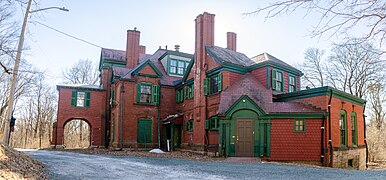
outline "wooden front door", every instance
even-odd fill
[[[254,141],[253,134],[254,128],[253,123],[253,119],[237,119],[236,130],[236,156],[247,157],[253,157],[254,155]]]

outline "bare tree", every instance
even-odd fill
[[[386,95],[384,87],[384,85],[379,82],[376,82],[369,85],[369,101],[370,109],[372,113],[372,123],[374,123],[378,131],[379,130],[380,130],[385,123],[385,117],[386,113],[383,108],[383,106],[386,102]]]
[[[98,81],[99,80],[97,68],[96,67],[91,60],[80,60],[71,67],[62,72],[65,83],[82,84],[88,84],[95,85]]]
[[[374,40],[382,45],[386,37],[386,4],[384,1],[376,0],[370,0],[366,1],[360,0],[348,0],[344,1],[328,0],[277,0],[272,2],[268,5],[246,14],[260,14],[264,13],[266,18],[270,18],[278,16],[282,14],[289,14],[304,9],[306,15],[318,16],[319,21],[314,26],[312,33],[313,36],[319,36],[323,34],[330,33],[333,35],[341,35],[356,34],[359,27],[366,31],[360,36],[361,40]]]
[[[328,77],[329,81],[333,87],[337,88],[356,96],[362,98],[368,90],[368,86],[370,83],[379,81],[383,79],[383,75],[384,63],[380,59],[380,52],[376,49],[369,43],[358,43],[354,40],[352,44],[352,41],[346,42],[340,45],[335,45],[332,50],[332,53],[328,59]]]
[[[302,85],[314,87],[321,87],[325,85],[326,64],[322,61],[323,55],[324,55],[324,51],[317,48],[308,48],[305,53],[305,59],[301,67],[301,68],[304,73],[304,75],[302,76],[304,84]]]

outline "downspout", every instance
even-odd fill
[[[325,130],[325,125],[326,117],[324,114],[323,117],[321,131],[321,161],[322,165],[324,161],[324,155],[325,153],[324,148],[325,150],[324,146]]]
[[[368,161],[368,147],[366,137],[366,126],[365,117],[365,113],[364,115],[365,111],[366,103],[364,105],[363,112],[363,116],[364,130],[364,141],[366,149],[366,168],[368,168],[368,163],[367,165]]]
[[[123,126],[122,128],[123,124],[123,104],[124,106],[123,98],[124,100],[123,95],[125,91],[124,90],[124,83],[122,82],[121,88],[120,105],[119,103],[120,113],[120,118],[119,133],[120,149],[121,151],[123,148]]]
[[[333,150],[331,136],[332,136],[331,131],[331,103],[333,94],[333,90],[331,88],[330,92],[330,96],[328,106],[328,116],[329,122],[328,120],[329,132],[329,159],[330,157],[329,162],[329,167],[332,167],[333,157]]]
[[[161,83],[159,83],[159,92],[158,92],[159,94],[158,99],[159,97],[158,103],[157,116],[157,120],[158,136],[158,147],[160,150],[161,146],[161,135],[160,131],[161,129],[160,125],[161,126],[160,120],[161,108],[160,110],[161,98]]]

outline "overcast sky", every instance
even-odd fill
[[[172,49],[177,44],[181,46],[180,50],[189,53],[193,53],[195,40],[194,33],[195,29],[194,20],[198,15],[204,12],[215,14],[215,45],[226,48],[226,32],[231,31],[237,33],[237,51],[245,54],[250,57],[266,52],[290,64],[295,65],[303,61],[304,51],[310,47],[316,47],[327,50],[332,41],[329,37],[313,38],[307,35],[318,20],[312,14],[305,17],[304,11],[267,20],[262,15],[256,16],[247,16],[243,15],[267,4],[267,1],[245,0],[204,0],[184,1],[178,0],[158,1],[140,0],[142,1],[124,0],[97,1],[93,0],[55,0],[45,1],[41,0],[39,7],[31,7],[36,9],[54,6],[65,7],[71,11],[50,10],[31,14],[26,42],[30,49],[28,53],[23,54],[24,59],[43,70],[48,70],[53,85],[61,82],[60,76],[63,69],[72,65],[80,59],[88,59],[98,64],[100,56],[100,48],[69,37],[36,23],[39,22],[102,47],[125,50],[126,42],[126,31],[135,27],[141,32],[140,44],[146,46],[148,55],[154,53],[160,46]]]

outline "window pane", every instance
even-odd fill
[[[211,94],[214,93],[218,92],[218,76],[213,76],[215,77],[210,78],[210,92]]]
[[[177,65],[177,61],[173,60],[170,60],[170,66],[176,66]]]
[[[181,75],[184,74],[184,68],[182,67],[178,67],[178,72],[176,73]]]
[[[149,85],[141,85],[141,88],[140,93],[141,91],[140,98],[140,102],[149,103],[151,103],[151,86]]]
[[[78,92],[77,95],[77,107],[84,107],[85,105],[85,92]]]
[[[178,61],[178,67],[183,67],[184,68],[185,67],[185,63],[182,61]]]
[[[280,81],[281,83],[282,79],[281,72],[276,72],[276,77],[277,81]]]

